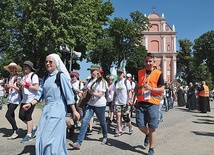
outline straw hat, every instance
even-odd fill
[[[9,65],[5,66],[4,65],[4,69],[8,71],[9,72],[10,72],[9,68],[11,67],[15,67],[16,68],[18,72],[22,71],[22,68],[20,66],[13,62],[12,61]]]

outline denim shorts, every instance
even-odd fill
[[[138,127],[144,127],[148,126],[148,127],[153,129],[158,128],[158,119],[159,109],[159,105],[152,104],[147,102],[138,102],[136,105],[136,123]]]

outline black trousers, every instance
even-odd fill
[[[10,103],[11,104],[7,104],[8,108],[8,109],[5,116],[11,125],[13,129],[13,130],[17,130],[18,128],[16,124],[15,115],[15,109],[17,108],[18,104],[14,104]]]

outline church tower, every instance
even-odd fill
[[[148,17],[149,20],[151,25],[148,31],[144,31],[142,34],[144,35],[144,39],[143,43],[147,50],[149,52],[153,53],[155,56],[155,63],[158,69],[160,69],[163,73],[164,80],[167,82],[173,82],[173,81],[176,77],[177,68],[176,59],[177,54],[176,51],[176,35],[175,26],[170,27],[166,22],[166,18],[165,18],[163,13],[161,17],[158,14],[153,11]]]

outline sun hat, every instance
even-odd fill
[[[18,72],[22,71],[22,68],[20,66],[13,62],[12,61],[9,65],[5,66],[4,65],[4,69],[8,71],[9,72],[10,72],[9,68],[11,67],[15,67],[16,68]]]
[[[124,73],[124,70],[122,68],[118,68],[117,71],[118,72]]]
[[[109,81],[110,80],[114,80],[114,77],[112,76],[108,76]]]
[[[4,83],[4,81],[2,80],[0,80],[0,84]]]
[[[77,72],[71,72],[70,74],[72,77],[72,75],[77,77],[77,78],[81,75]]]
[[[37,70],[33,67],[33,63],[30,61],[26,61],[22,64],[24,65],[28,65],[31,69],[32,71],[36,71]]]
[[[91,67],[86,70],[100,70],[100,66],[95,64],[91,65]]]
[[[132,76],[129,72],[126,76],[126,77],[131,78]]]

